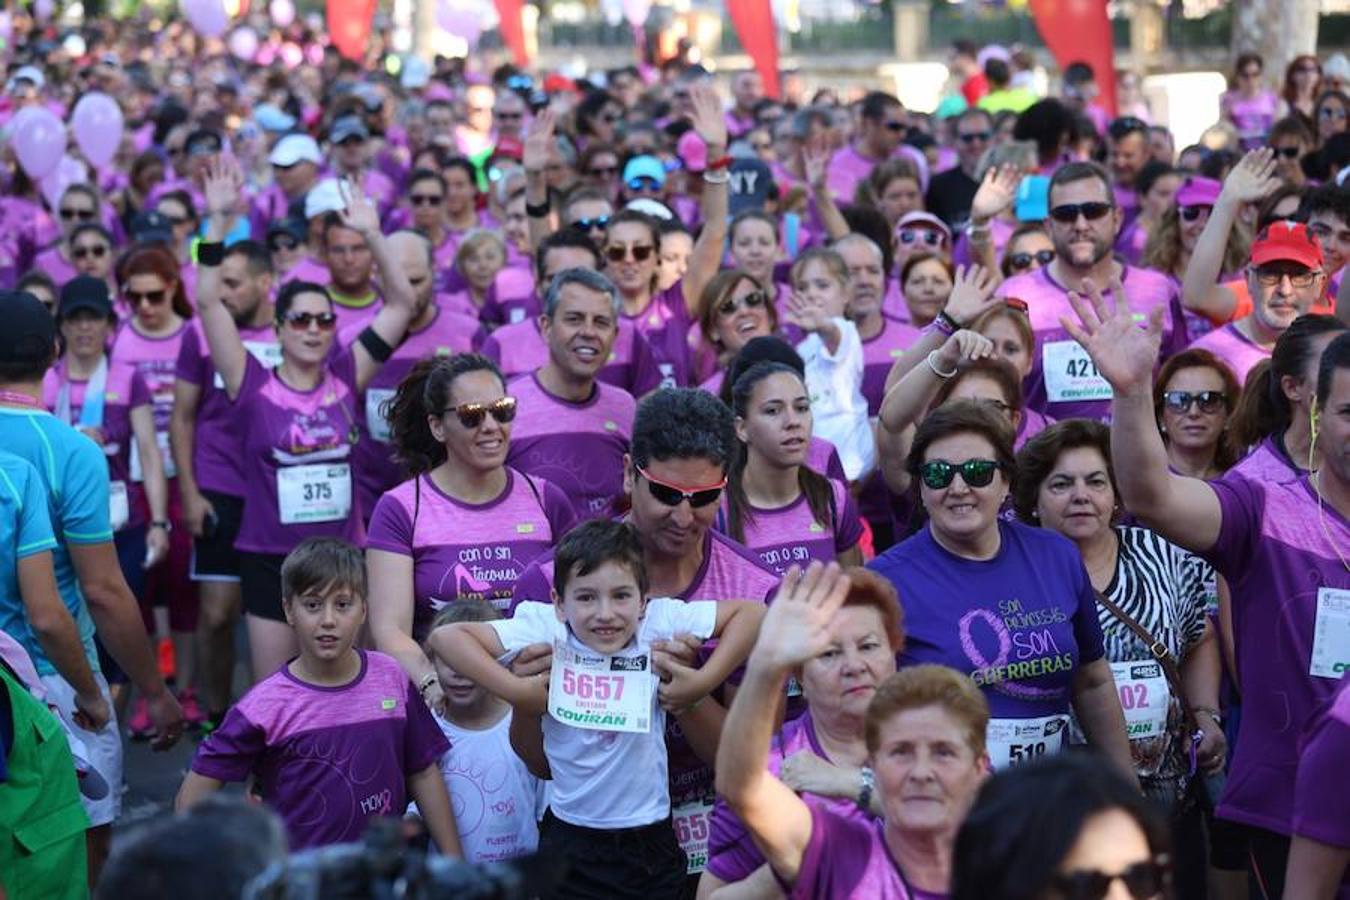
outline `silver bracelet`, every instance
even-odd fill
[[[703,173],[702,177],[705,182],[711,184],[724,184],[730,181],[729,173],[724,169],[720,170],[708,170]],[[714,177],[718,175],[721,177]]]
[[[926,362],[931,371],[938,377],[945,380],[953,377],[957,374],[958,369],[954,368],[949,372],[945,372],[940,371],[935,363],[933,358],[938,352],[938,350],[933,350],[926,356]]]

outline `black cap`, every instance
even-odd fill
[[[104,280],[86,275],[80,275],[70,280],[61,289],[58,308],[58,316],[64,318],[82,310],[92,311],[101,317],[113,317],[114,311],[108,286]]]
[[[193,155],[193,151],[200,147],[211,146],[206,152],[211,153],[220,153],[223,149],[223,139],[219,133],[209,129],[200,128],[191,132],[184,141],[184,148],[189,155]]]
[[[307,236],[307,225],[303,219],[288,216],[283,218],[272,221],[267,230],[266,237],[269,241],[276,235],[289,235],[300,243],[304,243]]]
[[[54,319],[44,304],[34,295],[26,291],[0,291],[0,315],[6,324],[0,331],[0,363],[39,366],[52,359],[57,331]]]
[[[727,378],[732,384],[753,365],[760,362],[775,362],[787,365],[804,376],[804,363],[801,357],[790,344],[776,336],[759,336],[748,341],[734,359],[728,369]]]
[[[146,210],[135,216],[131,223],[130,231],[134,240],[143,243],[161,243],[167,246],[173,246],[173,225],[166,216],[156,210]]]

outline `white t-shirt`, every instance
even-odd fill
[[[449,793],[466,861],[474,863],[498,861],[534,853],[538,843],[538,821],[547,805],[545,782],[533,777],[511,747],[509,738],[510,710],[499,722],[484,730],[465,729],[437,716],[438,723],[451,744],[451,750],[442,756],[440,766]]]
[[[876,466],[876,448],[866,400],[861,391],[865,366],[862,344],[855,323],[836,317],[833,322],[842,335],[836,354],[831,355],[825,342],[818,334],[810,334],[796,346],[805,366],[805,381],[812,405],[814,435],[830,441],[836,448],[846,475],[851,480],[860,479]]]
[[[667,752],[665,742],[665,717],[653,684],[650,727],[643,733],[590,730],[563,724],[550,715],[543,719],[544,749],[553,773],[550,807],[559,819],[578,826],[599,829],[633,828],[661,821],[670,815]],[[714,602],[687,602],[666,598],[650,599],[634,640],[616,656],[631,658],[647,655],[652,643],[686,633],[705,639],[713,635],[718,605]],[[510,656],[532,643],[566,642],[571,647],[591,653],[557,617],[552,604],[528,602],[518,606],[512,619],[490,622]],[[649,664],[644,667],[649,678],[656,679]]]

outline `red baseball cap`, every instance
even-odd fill
[[[1323,265],[1323,252],[1315,236],[1310,233],[1304,224],[1288,220],[1280,220],[1269,225],[1259,233],[1251,249],[1251,263],[1258,266],[1273,262],[1286,261],[1299,263],[1311,269],[1320,269]]]

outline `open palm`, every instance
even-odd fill
[[[1134,319],[1120,281],[1114,279],[1110,286],[1111,300],[1109,304],[1095,284],[1085,279],[1082,284],[1082,293],[1069,292],[1068,299],[1077,316],[1077,322],[1063,316],[1060,323],[1087,352],[1100,373],[1118,394],[1151,389],[1153,373],[1160,351],[1164,307],[1154,307],[1145,328],[1140,328]]]
[[[1015,201],[1017,190],[1023,174],[1014,166],[993,166],[987,171],[973,198],[970,215],[972,222],[981,223],[988,222],[1010,207]]]
[[[793,566],[786,575],[762,623],[753,656],[778,668],[791,667],[816,657],[828,650],[834,641],[833,622],[847,595],[850,585],[849,577],[835,562],[824,566],[815,561],[803,572]]]

